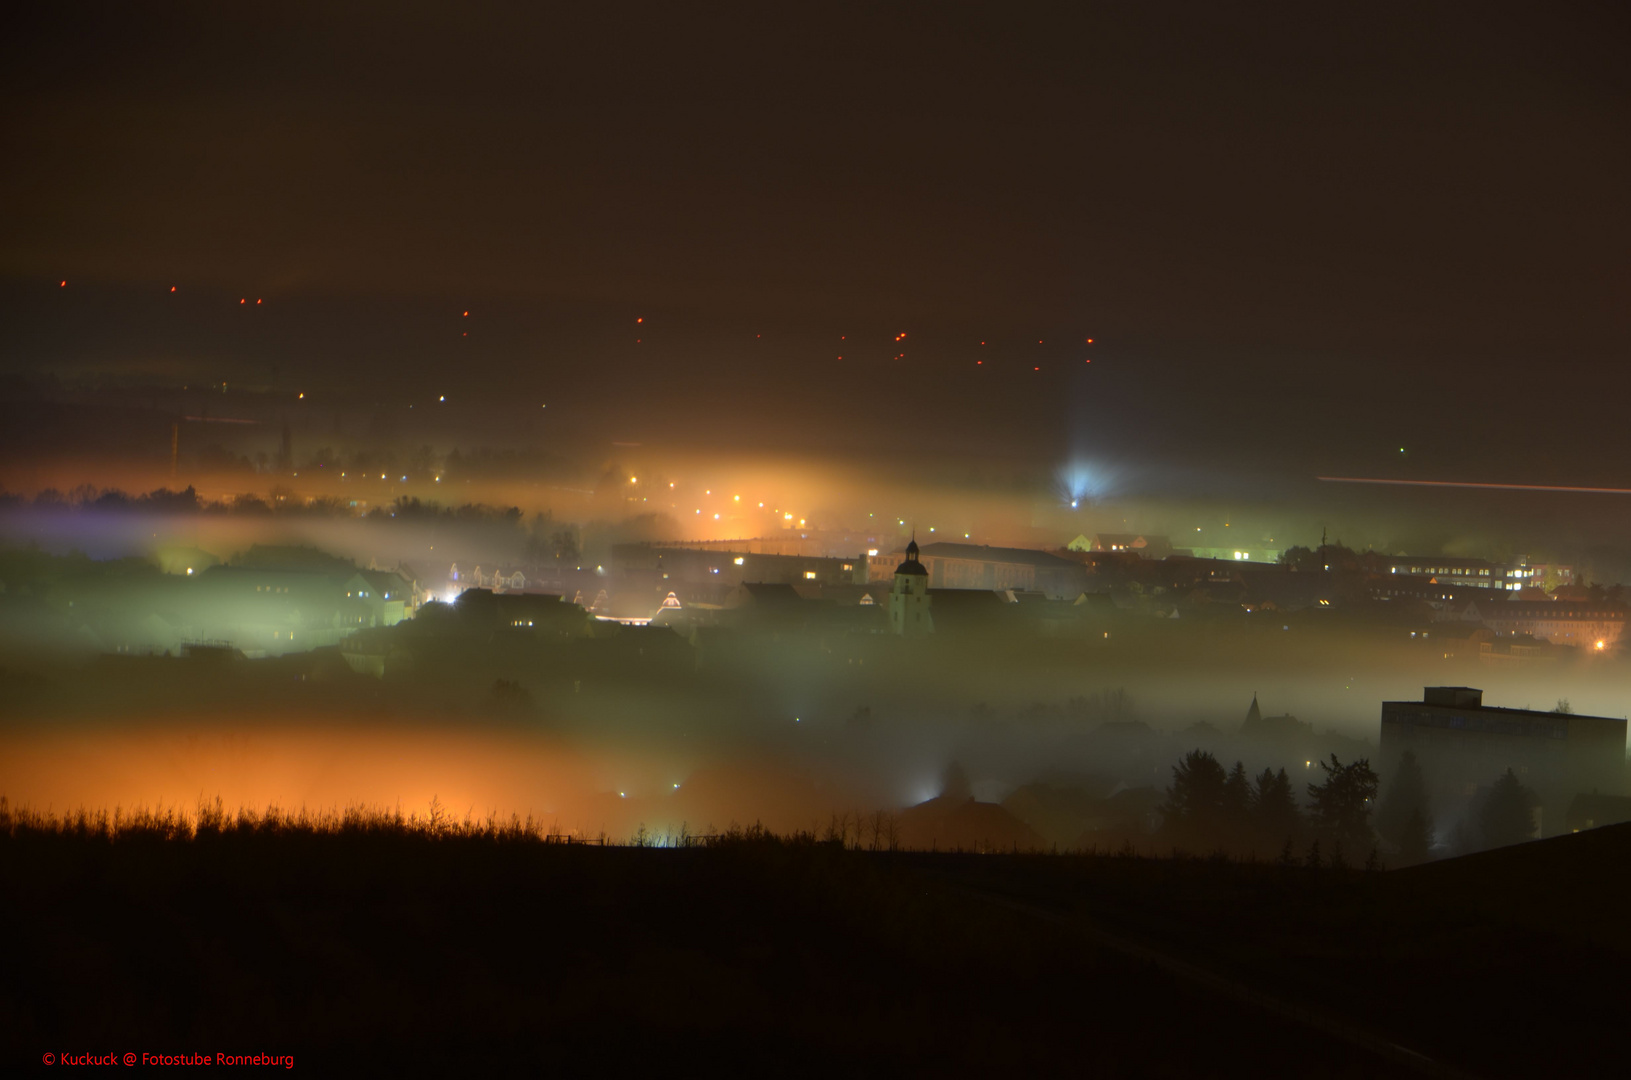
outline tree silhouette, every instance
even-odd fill
[[[1315,828],[1331,841],[1334,851],[1360,852],[1369,850],[1373,843],[1369,817],[1379,781],[1366,759],[1359,759],[1344,766],[1333,752],[1329,762],[1321,761],[1320,766],[1327,776],[1323,784],[1308,784]]]
[[[1495,782],[1487,794],[1478,813],[1478,825],[1485,847],[1498,847],[1524,842],[1534,837],[1533,807],[1536,803],[1535,794],[1523,785],[1509,767]]]
[[[1224,782],[1222,814],[1220,827],[1229,846],[1242,850],[1249,848],[1252,842],[1251,827],[1251,810],[1252,786],[1242,762],[1237,761]]]
[[[1406,821],[1397,839],[1399,866],[1410,865],[1426,861],[1430,854],[1433,837],[1431,821],[1419,807]]]
[[[1425,860],[1431,844],[1432,819],[1426,783],[1414,753],[1406,749],[1388,780],[1377,807],[1375,823],[1378,834],[1399,852],[1399,865],[1407,865]]]
[[[1209,849],[1217,845],[1225,812],[1227,778],[1224,770],[1212,754],[1197,749],[1190,752],[1173,768],[1173,781],[1161,810],[1163,821],[1162,830],[1173,843],[1181,846]]]
[[[1257,842],[1268,848],[1277,843],[1290,844],[1302,830],[1301,815],[1296,804],[1291,783],[1285,769],[1281,768],[1277,773],[1266,768],[1257,778],[1251,800],[1251,813],[1253,832]]]

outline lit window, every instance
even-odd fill
[[[807,580],[814,580],[817,576],[816,571],[806,571],[804,575]]]

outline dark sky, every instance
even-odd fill
[[[1043,456],[1083,444],[1264,460],[1288,443],[1316,448],[1321,468],[1399,468],[1385,453],[1407,437],[1422,468],[1571,483],[1622,477],[1597,454],[1515,449],[1492,429],[1527,411],[1588,422],[1619,455],[1631,319],[1627,17],[1621,5],[767,5],[721,8],[516,5],[514,11],[284,4],[37,6],[0,44],[6,103],[0,193],[0,362],[8,372],[93,370],[432,392],[448,384],[495,399],[551,397],[581,419],[717,445],[879,445],[913,431],[938,446],[1015,444]],[[235,305],[264,297],[257,323]]]

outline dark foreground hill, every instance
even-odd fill
[[[633,1068],[770,1074],[1207,1076],[1214,1075],[1592,1075],[1619,1058],[1609,1000],[1586,989],[1624,968],[1624,939],[1568,920],[1556,925],[1542,885],[1512,918],[1479,899],[1540,859],[1565,889],[1579,861],[1625,856],[1631,833],[1611,830],[1394,875],[1110,857],[872,854],[748,833],[684,850],[568,845],[503,828],[438,834],[374,821],[318,830],[273,822],[198,831],[45,829],[10,821],[0,833],[0,908],[9,970],[0,995],[6,1071],[40,1062],[44,1052],[290,1053],[310,1072],[434,1066],[461,1072],[509,1063],[536,1072],[624,1072]]]

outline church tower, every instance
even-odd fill
[[[928,594],[928,573],[919,560],[919,548],[913,537],[906,550],[906,558],[895,570],[889,598],[889,625],[892,635],[916,636],[934,632],[930,609],[931,599]]]
[[[1262,725],[1262,716],[1255,691],[1241,730],[1242,734],[1250,735],[1257,734]]]

